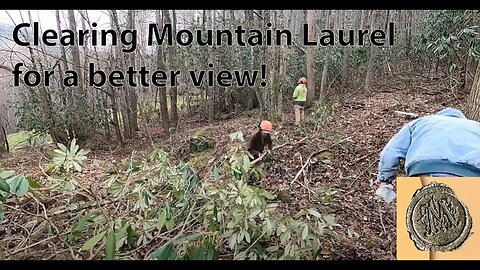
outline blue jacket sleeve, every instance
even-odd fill
[[[379,169],[378,180],[383,181],[390,181],[394,180],[396,176],[396,172],[399,164],[400,159],[404,159],[410,146],[411,140],[411,131],[410,124],[405,124],[401,129],[387,144],[382,151],[380,155]]]

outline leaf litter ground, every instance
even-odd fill
[[[351,259],[370,260],[394,260],[396,252],[396,203],[387,204],[374,196],[379,153],[391,137],[406,123],[413,119],[394,113],[394,111],[412,112],[421,116],[434,113],[446,106],[457,106],[462,101],[443,87],[441,81],[429,81],[424,78],[399,76],[399,82],[391,82],[391,85],[399,84],[416,85],[412,90],[385,86],[375,93],[358,95],[345,99],[342,104],[334,107],[333,118],[320,124],[308,123],[301,127],[293,126],[293,112],[285,111],[281,126],[275,123],[274,146],[288,143],[292,144],[276,149],[262,161],[269,174],[261,181],[264,187],[275,194],[287,194],[286,198],[279,200],[283,212],[294,212],[304,206],[314,207],[321,213],[334,215],[337,225],[333,233],[322,239],[324,247],[323,258],[333,260]],[[211,168],[226,158],[231,133],[241,130],[246,140],[255,132],[258,121],[254,110],[208,126],[192,119],[166,140],[161,135],[162,131],[159,124],[150,124],[150,137],[142,133],[122,147],[112,143],[105,143],[102,138],[89,141],[85,147],[92,150],[85,170],[77,175],[83,185],[92,190],[100,189],[104,179],[105,164],[110,163],[119,165],[123,159],[132,157],[139,159],[148,155],[152,150],[151,141],[171,153],[175,160],[188,160],[191,156],[188,150],[189,138],[200,133],[213,138],[216,146],[207,154],[205,166],[196,166],[201,176],[211,173]],[[42,152],[31,148],[25,148],[4,156],[0,160],[0,168],[11,169],[41,183],[46,181],[40,166],[49,161]],[[29,216],[21,213],[38,211],[30,198],[17,203],[22,211],[10,211],[6,207],[6,216],[0,224],[0,236],[16,225],[17,238],[28,232]],[[47,243],[58,239],[49,239],[43,243],[12,255],[11,259],[32,258],[71,258],[70,253]],[[45,198],[44,204],[49,214],[78,199],[58,195]],[[294,179],[311,154],[335,144],[343,138],[343,142],[311,158],[309,163],[292,184]],[[4,238],[1,245],[12,250],[21,244],[26,247],[28,241],[13,241]],[[56,220],[64,219],[65,228],[70,217],[68,213],[63,216],[55,216]],[[293,144],[303,139],[301,143]]]

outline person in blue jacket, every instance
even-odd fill
[[[480,123],[466,118],[461,111],[451,108],[446,108],[433,115],[425,116],[412,121],[403,126],[400,130],[385,146],[380,155],[378,179],[381,185],[376,194],[384,198],[388,192],[378,192],[381,189],[389,188],[393,190],[392,182],[395,181],[400,159],[404,159],[405,171],[409,177],[425,176],[436,177],[480,177]]]

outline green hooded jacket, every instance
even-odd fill
[[[307,86],[306,88],[305,84],[299,84],[295,89],[293,95],[294,102],[295,101],[306,101],[307,97]]]

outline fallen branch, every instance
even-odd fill
[[[418,117],[418,114],[405,112],[401,111],[395,111],[393,112],[398,114],[410,116],[416,118]]]
[[[368,157],[372,156],[374,153],[370,153],[366,155],[365,155],[350,163],[349,166],[355,165],[357,163],[363,160]]]
[[[456,97],[452,97],[454,98],[451,98],[442,102],[442,105],[446,106],[447,103],[454,101],[458,101],[459,99]]]
[[[272,150],[272,151],[286,146],[289,145],[296,145],[301,143],[309,137],[304,137],[304,138],[298,141],[293,143],[289,142],[279,145],[273,147]],[[261,161],[269,152],[270,151],[266,151],[256,159],[251,162],[251,166],[252,166]]]
[[[281,148],[288,145],[296,145],[301,143],[308,138],[310,137],[305,137],[303,138],[302,139],[298,141],[293,143],[289,142],[285,143],[280,145],[274,146],[272,150],[277,150],[275,149]]]
[[[51,227],[55,229],[57,239],[66,246],[70,251],[73,259],[74,257],[75,259],[75,253],[79,255],[81,258],[86,259],[82,253],[77,250],[74,250],[73,247],[68,244],[61,236],[60,231],[56,225],[51,221],[47,214],[46,208],[44,204],[38,200],[35,196],[29,196],[31,195],[28,196],[32,198],[42,207],[43,211],[43,215],[45,220],[49,223]]]
[[[10,253],[7,253],[8,256],[11,256],[20,252],[24,251],[28,249],[36,246],[48,241],[53,240],[51,239],[58,237],[55,235],[53,236],[51,236],[40,241],[32,244],[28,246],[21,248]],[[61,234],[62,236],[66,235],[71,232],[65,232]]]
[[[385,235],[387,235],[387,232],[384,224],[382,215],[381,210],[382,209],[378,208],[380,218],[380,222],[381,224]]]
[[[327,148],[325,148],[321,150],[315,152],[310,155],[302,167],[297,173],[293,180],[292,180],[290,184],[292,184],[296,181],[299,176],[304,170],[310,162],[311,158],[312,158],[323,152],[327,151],[334,147],[351,138],[352,137],[347,137],[333,144]]]
[[[354,189],[352,190],[351,190],[347,192],[344,194],[342,195],[345,197],[355,192],[356,191],[358,190]]]
[[[311,201],[311,198],[310,193],[316,194],[315,193],[310,187],[309,184],[310,182],[306,174],[304,169],[303,173],[304,183],[303,185],[304,187],[307,191],[308,196],[308,200]],[[303,163],[303,160],[301,155],[299,155],[301,164]],[[301,183],[300,181],[299,183]]]

